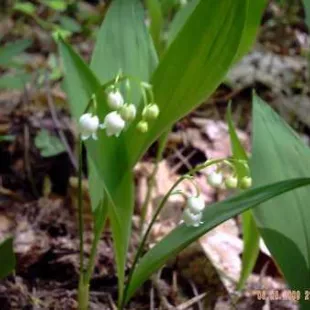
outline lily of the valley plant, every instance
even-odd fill
[[[150,177],[149,188],[142,212],[147,208],[158,161],[161,157],[169,131],[173,124],[208,98],[220,83],[229,69],[252,45],[267,0],[222,0],[193,0],[183,7],[166,34],[166,27],[156,27],[155,15],[151,9],[147,12],[150,19],[150,35],[145,25],[145,10],[141,0],[112,0],[98,35],[91,61],[89,66],[62,38],[58,37],[58,44],[64,66],[65,86],[69,99],[71,111],[79,127],[79,191],[80,280],[78,293],[79,309],[88,309],[89,285],[95,263],[96,249],[108,217],[110,221],[118,280],[118,308],[123,309],[141,285],[169,259],[205,233],[222,222],[283,192],[309,183],[308,179],[281,182],[261,188],[248,190],[229,200],[207,207],[195,182],[195,173],[212,165],[216,170],[205,179],[213,187],[250,188],[252,179],[245,158],[213,159],[194,168],[175,183],[159,204],[150,223],[144,223],[144,216],[141,216],[142,237],[129,271],[126,271],[128,247],[131,234],[131,225],[134,206],[134,192],[133,167],[153,142],[160,139],[154,172]],[[146,251],[147,238],[154,223],[170,196],[180,194],[185,198],[183,215],[178,226],[150,250]],[[94,218],[93,229],[94,237],[89,259],[84,258],[83,235],[82,162],[82,143],[86,146],[89,172],[89,188]],[[184,180],[191,180],[195,193],[180,193],[177,186]],[[245,174],[239,175],[239,167],[244,167]],[[222,172],[228,168],[230,173],[224,176]],[[167,42],[157,38],[168,38]],[[160,6],[161,1],[154,1]]]

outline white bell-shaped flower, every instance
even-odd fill
[[[97,136],[96,133],[99,127],[99,119],[95,114],[94,116],[90,113],[86,113],[82,115],[79,120],[79,124],[81,135],[81,139],[84,140],[89,139],[87,138],[91,137],[96,140],[97,140]]]
[[[207,180],[209,185],[213,187],[220,187],[223,181],[223,175],[219,172],[214,171],[213,173],[212,171],[212,173],[208,175]]]
[[[123,106],[124,102],[123,96],[122,95],[120,91],[116,89],[109,92],[107,96],[107,102],[109,107],[114,110],[118,110]]]
[[[202,216],[202,212],[195,214],[194,214],[187,208],[183,211],[182,219],[186,226],[190,226],[197,227],[201,224],[203,223],[201,222]]]
[[[203,211],[205,207],[205,203],[204,200],[202,196],[194,197],[196,196],[192,196],[187,199],[187,207],[190,211],[193,214],[197,214]]]
[[[138,131],[140,131],[142,133],[146,133],[148,130],[148,123],[146,121],[142,120],[140,121],[139,121],[136,127]]]
[[[124,121],[132,121],[136,116],[136,108],[134,104],[126,104],[122,106],[119,112]]]
[[[103,124],[100,125],[100,128],[105,129],[106,129],[106,132],[107,136],[111,136],[116,135],[114,136],[118,137],[125,126],[125,121],[123,120],[118,112],[115,111],[108,114],[107,114],[104,120]]]
[[[225,182],[226,188],[230,189],[234,189],[237,188],[238,184],[238,180],[237,178],[233,176],[230,176],[226,178]]]
[[[160,112],[159,109],[158,105],[154,103],[152,103],[143,108],[142,115],[145,120],[153,120],[157,118]]]
[[[251,187],[252,185],[252,178],[248,176],[246,176],[242,178],[240,182],[240,185],[241,189],[247,189]]]

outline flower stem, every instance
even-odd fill
[[[81,310],[88,310],[89,300],[89,283],[86,283],[84,280],[84,276],[83,274],[81,275],[80,273],[80,277],[78,291],[78,309]]]
[[[170,189],[166,195],[165,195],[160,204],[156,210],[150,223],[140,243],[135,256],[134,261],[129,274],[127,283],[124,290],[123,298],[120,309],[122,309],[125,305],[126,297],[129,285],[131,281],[132,277],[133,274],[139,259],[141,257],[142,253],[144,247],[149,234],[160,212],[165,205],[168,199],[172,193],[175,188],[185,179],[188,177],[184,176],[181,176],[177,181]]]
[[[136,267],[139,260],[141,256],[146,242],[150,232],[159,214],[165,205],[170,196],[172,195],[175,189],[183,180],[192,178],[194,174],[207,167],[224,161],[226,159],[216,159],[214,160],[210,160],[204,163],[199,165],[192,169],[185,175],[181,176],[172,186],[165,196],[164,196],[154,214],[151,221],[148,226],[138,247],[128,278],[124,291],[122,301],[120,306],[120,310],[123,309],[127,301],[127,294],[130,283]]]
[[[162,135],[159,140],[159,144],[156,156],[154,169],[153,170],[148,180],[148,186],[146,196],[143,204],[141,210],[140,225],[140,229],[141,239],[143,233],[145,220],[148,209],[149,204],[151,197],[152,191],[155,184],[155,178],[158,170],[159,164],[162,158],[163,152],[167,143],[168,137],[170,130],[169,130],[162,134]]]
[[[87,309],[88,299],[88,288],[85,294],[84,275],[84,237],[84,232],[83,209],[83,198],[82,179],[83,175],[82,166],[82,141],[79,135],[78,144],[78,220],[79,240],[80,262],[80,267],[79,284],[78,295],[79,309],[82,310]],[[86,308],[84,307],[86,302]]]
[[[95,260],[97,252],[98,245],[100,241],[100,238],[104,229],[106,221],[107,215],[107,204],[106,206],[107,200],[103,198],[103,201],[101,201],[94,214],[95,221],[94,224],[94,237],[92,243],[91,251],[85,274],[84,281],[85,283],[89,284],[91,279],[95,264]]]

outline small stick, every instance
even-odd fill
[[[33,195],[38,198],[39,194],[35,185],[35,184],[32,171],[30,157],[29,155],[30,151],[30,135],[29,126],[27,122],[25,121],[23,125],[23,129],[24,147],[24,154],[25,172],[31,184]],[[29,95],[26,84],[24,87],[24,91],[22,101],[23,105],[24,113],[28,113]]]
[[[175,308],[177,310],[183,310],[187,309],[193,305],[199,302],[203,299],[204,299],[207,294],[208,293],[203,293],[183,303]]]
[[[64,146],[72,164],[77,173],[78,167],[76,159],[73,153],[65,135],[63,130],[62,130],[60,122],[58,118],[56,110],[54,106],[53,101],[50,90],[49,83],[47,78],[47,74],[46,73],[45,80],[46,89],[47,97],[47,101],[51,115],[54,124],[57,131],[58,135],[62,142]]]

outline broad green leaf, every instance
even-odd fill
[[[168,32],[168,45],[170,45],[173,41],[188,19],[198,4],[200,0],[193,0],[180,9],[172,21]]]
[[[23,90],[26,84],[31,81],[32,75],[28,73],[21,72],[14,75],[9,74],[5,74],[0,77],[0,89],[12,89]]]
[[[115,78],[120,69],[126,74],[134,76],[135,78],[148,81],[157,63],[156,53],[149,34],[144,24],[144,10],[140,0],[114,0],[111,5],[99,32],[91,63],[91,67],[100,80],[101,84]],[[113,237],[119,284],[119,301],[122,297],[127,252],[130,235],[133,209],[133,180],[131,168],[128,159],[129,153],[133,151],[126,148],[126,142],[124,133],[118,138],[106,136],[105,132],[101,132],[97,144],[87,144],[88,150],[101,177],[104,181],[110,200],[109,212]],[[102,119],[108,113],[104,100],[99,100],[99,114]],[[132,91],[132,99],[134,103],[138,103],[140,98],[140,92],[133,86]]]
[[[11,135],[0,135],[0,142],[5,141],[13,141],[15,140],[15,136]]]
[[[251,273],[253,269],[259,253],[259,233],[255,222],[253,218],[252,210],[248,210],[242,214],[242,226],[244,246],[242,256],[242,266],[241,275],[237,287],[239,290],[242,289],[248,277]],[[237,134],[234,124],[232,120],[231,104],[229,104],[227,111],[227,119],[230,137],[232,152],[234,159],[241,160],[248,163],[248,157],[245,150],[242,145]],[[238,183],[241,179],[241,178],[248,175],[248,170],[245,165],[244,165],[238,161],[235,162],[235,167],[238,179]]]
[[[161,4],[161,9],[162,11],[164,16],[168,15],[170,12],[178,6],[180,1],[178,0],[160,0]]]
[[[0,47],[0,65],[3,66],[8,65],[14,56],[16,56],[21,53],[32,44],[32,41],[30,40],[18,40],[12,43],[9,43],[2,47]]]
[[[241,43],[236,57],[237,62],[251,47],[255,40],[257,32],[259,28],[263,12],[267,4],[267,0],[258,0],[254,1],[250,1],[248,7],[247,16]],[[168,37],[168,45],[172,42],[187,20],[192,13],[195,8],[200,0],[192,0],[177,13],[170,26]]]
[[[59,39],[58,42],[59,49],[63,63],[65,76],[64,85],[66,91],[69,97],[70,108],[73,116],[77,121],[82,114],[83,114],[92,95],[97,92],[100,87],[100,84],[98,80],[83,60],[72,48],[72,47],[61,39]],[[97,94],[100,96],[100,93]]]
[[[246,162],[248,161],[248,158],[245,150],[240,141],[235,128],[233,121],[232,122],[231,104],[229,104],[228,107],[226,116],[227,120],[230,138],[232,151],[233,158],[239,160]],[[248,171],[245,165],[240,162],[236,161],[234,163],[236,170],[237,176],[239,180],[243,177],[248,175]]]
[[[261,234],[268,248],[280,267],[288,283],[292,289],[298,289],[302,291],[310,286],[310,228],[309,221],[310,217],[309,198],[309,188],[302,188],[266,202],[254,210],[255,219]],[[253,140],[253,147],[252,158],[250,163],[254,185],[255,187],[287,179],[299,177],[306,177],[310,176],[310,150],[290,127],[269,107],[258,97],[254,95],[253,119],[254,117]]]
[[[268,0],[257,0],[253,1],[249,1],[247,15],[246,26],[244,30],[240,46],[237,54],[235,60],[236,61],[240,60],[241,57],[245,55],[245,54],[252,46],[255,41],[256,37],[261,21],[264,10],[267,6]]]
[[[82,29],[81,25],[74,19],[70,17],[64,15],[59,18],[60,23],[63,29],[64,29],[73,33],[80,32]]]
[[[309,29],[310,29],[310,4],[309,0],[303,0],[305,10],[306,18],[306,22]]]
[[[8,238],[0,244],[0,279],[2,279],[9,275],[14,269],[15,267],[16,262],[15,257],[13,250],[13,238]]]
[[[200,2],[163,57],[151,80],[153,87],[156,101],[160,108],[160,117],[149,125],[149,131],[145,135],[137,134],[133,125],[126,134],[127,150],[134,150],[129,153],[129,161],[133,166],[154,140],[180,118],[195,108],[213,92],[221,81],[232,63],[239,47],[245,22],[248,2],[247,0],[230,0],[222,1],[206,0]]]
[[[202,224],[198,227],[186,227],[184,224],[180,225],[165,237],[142,257],[133,275],[131,283],[129,285],[128,294],[126,298],[127,303],[138,288],[157,270],[164,265],[167,260],[174,256],[194,241],[221,223],[231,218],[272,198],[293,189],[310,184],[310,178],[297,179],[284,181],[269,185],[253,189],[248,190],[238,195],[221,202],[208,206],[203,213]],[[291,261],[289,262],[295,266],[296,262]],[[291,269],[296,271],[296,267]],[[309,186],[305,190],[309,190]]]
[[[34,4],[30,2],[17,2],[16,4],[15,2],[13,9],[15,10],[31,16],[35,13],[36,8]]]
[[[92,95],[97,92],[100,87],[100,84],[98,80],[78,54],[66,43],[62,40],[59,40],[58,43],[61,56],[64,64],[65,80],[64,87],[68,95],[72,115],[77,121],[82,114],[83,114]],[[100,177],[90,155],[88,153],[89,182],[91,203],[93,212],[95,211],[103,197],[103,189],[105,185],[103,181]]]
[[[101,83],[106,82],[114,78],[121,68],[125,74],[133,75],[143,80],[148,80],[157,64],[157,59],[156,52],[144,23],[144,10],[139,0],[114,0],[111,5],[99,32],[91,63],[91,68],[99,78]],[[133,95],[133,102],[137,102],[140,97],[140,93],[136,92]]]
[[[62,12],[66,10],[67,6],[67,4],[65,0],[41,0],[42,4],[43,3],[52,9],[57,11]]]
[[[50,134],[46,129],[41,129],[38,133],[35,138],[34,143],[35,141],[35,145],[40,151],[40,153],[42,157],[50,157],[55,156],[61,153],[65,152],[65,148],[63,144],[58,137],[55,136]]]
[[[253,215],[252,210],[248,210],[242,214],[242,229],[244,248],[243,246],[242,261],[242,268],[240,278],[237,285],[237,289],[242,290],[248,278],[252,272],[258,257],[259,253],[259,243],[260,235],[256,224]]]
[[[95,166],[90,156],[88,156],[88,178],[89,190],[91,202],[92,211],[94,214],[96,210],[102,201],[104,196],[104,189],[105,187],[103,182],[99,175]]]
[[[163,50],[163,44],[161,36],[161,34],[163,26],[163,22],[164,22],[162,14],[161,7],[159,0],[146,0],[146,4],[149,16],[150,22],[150,26],[149,24],[150,31],[154,44],[155,47],[157,51],[158,55],[161,55]]]

